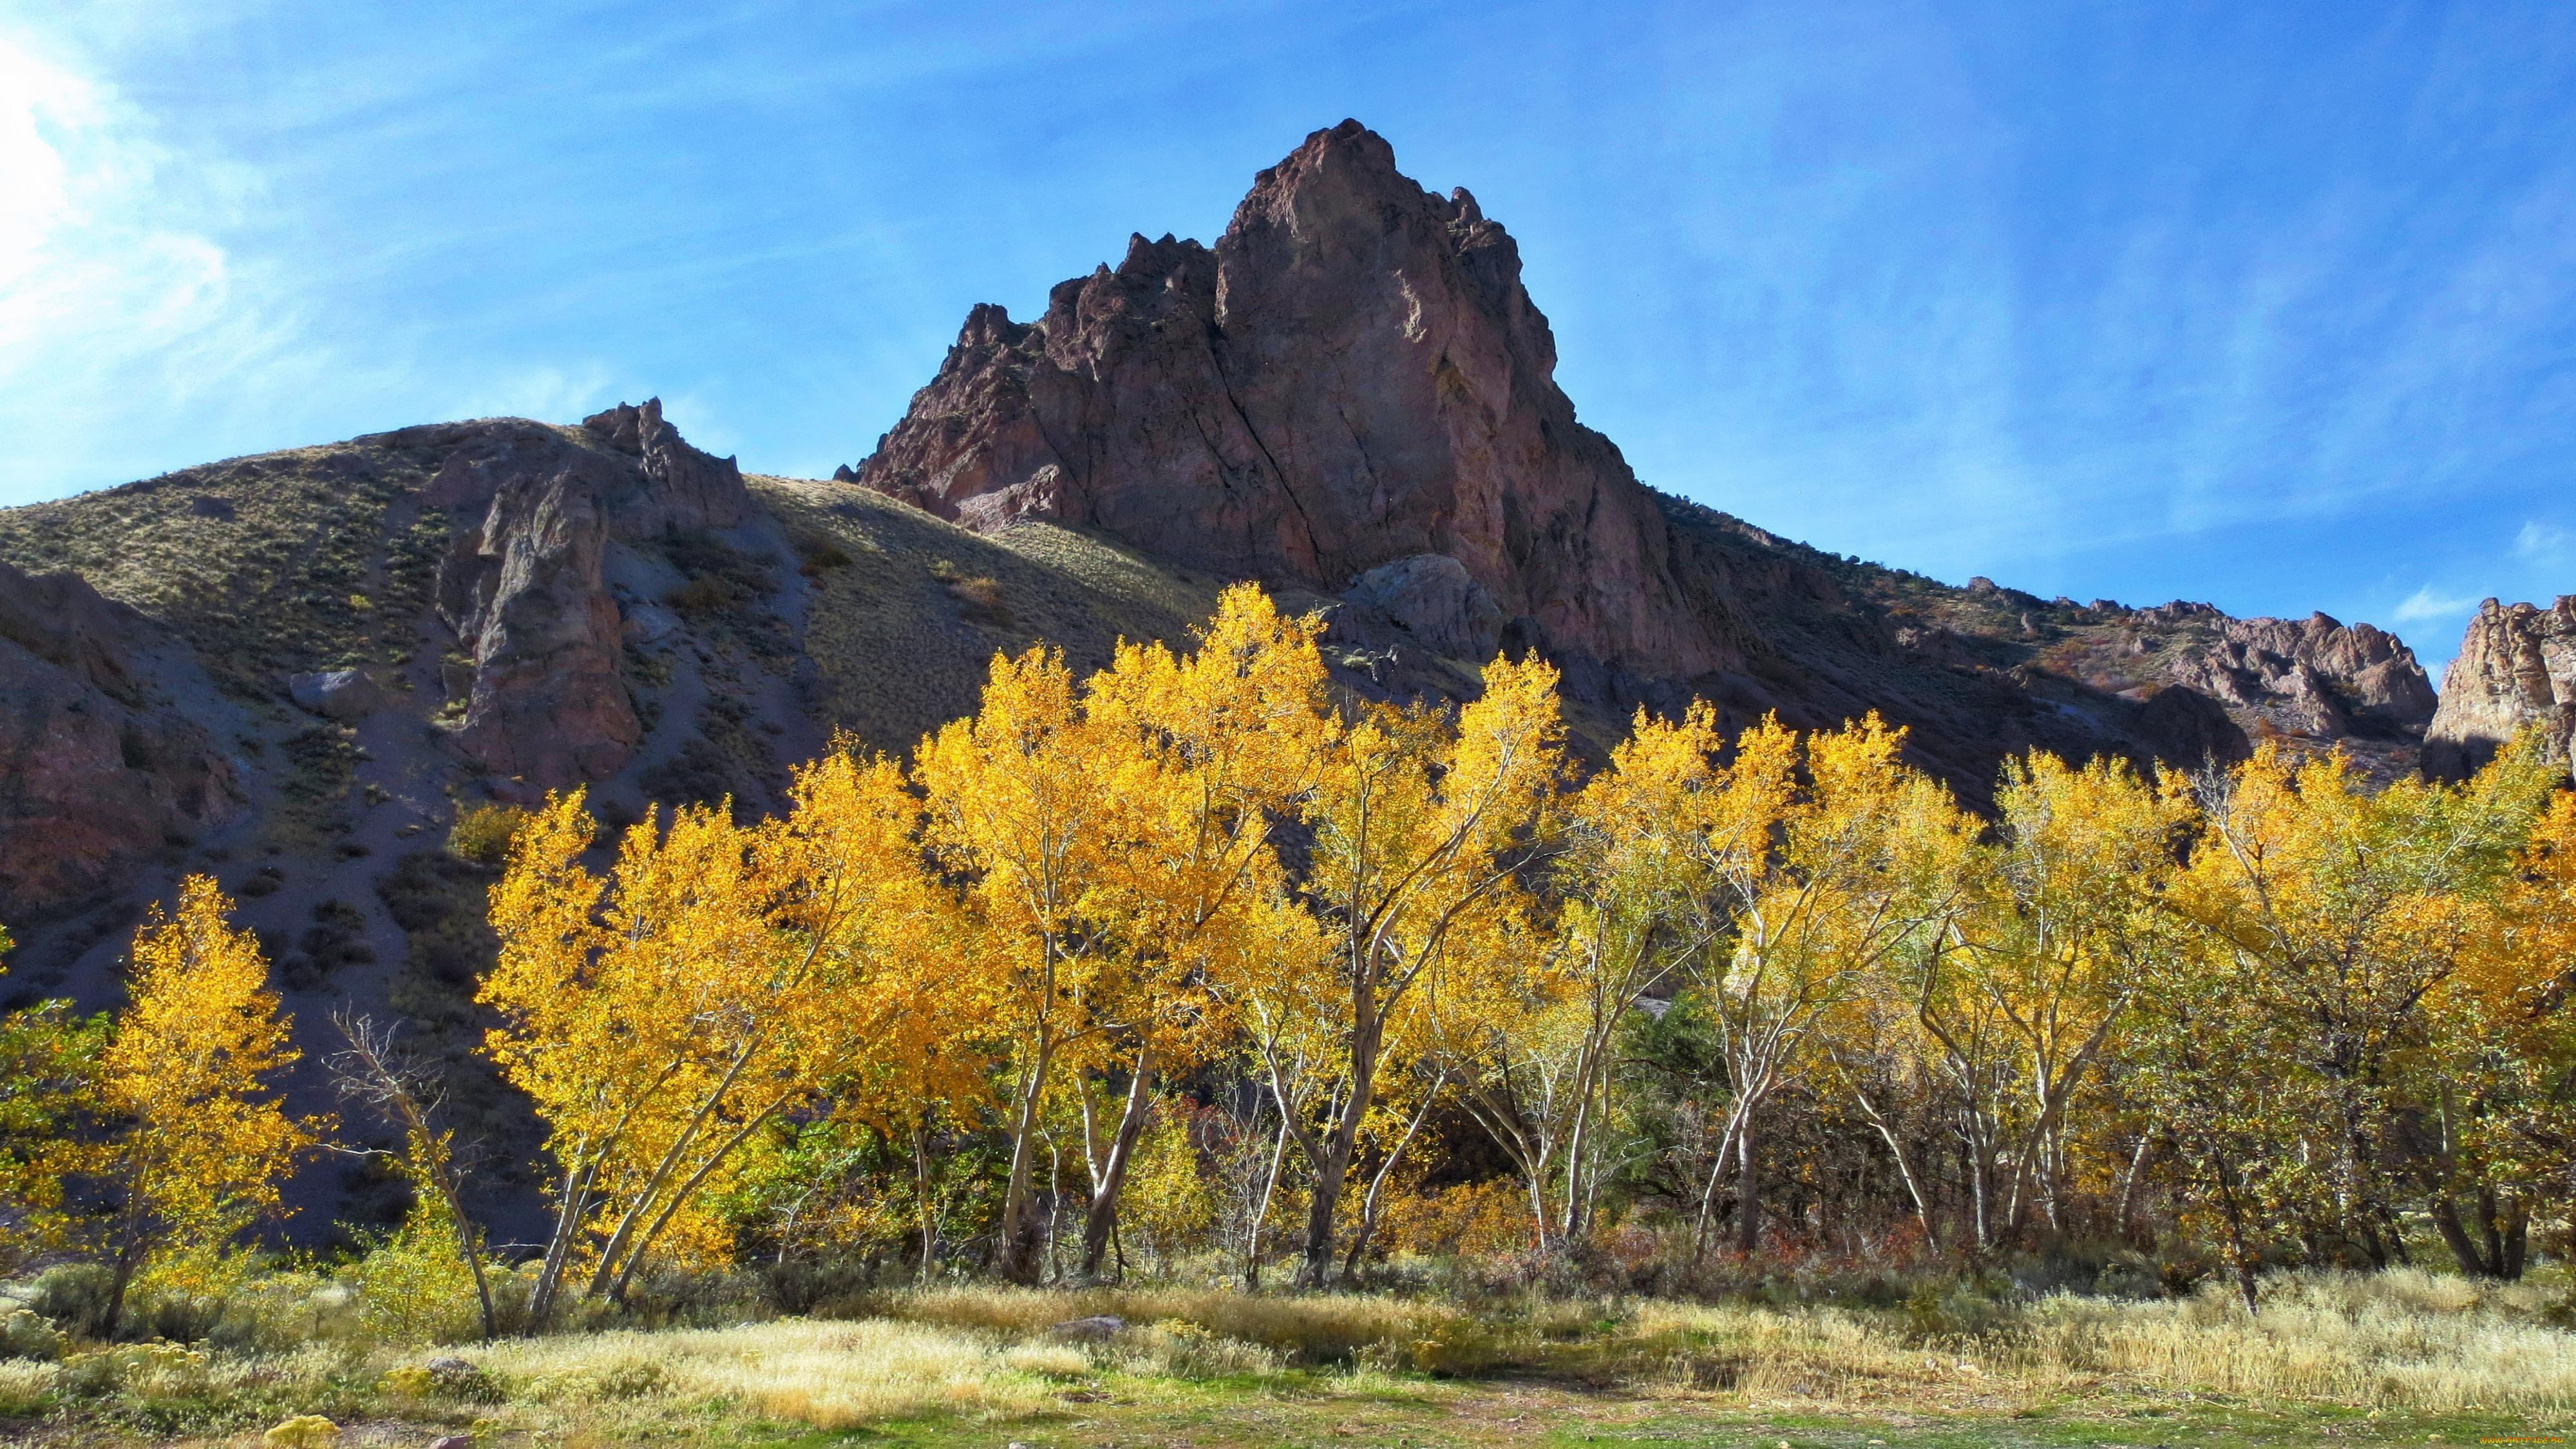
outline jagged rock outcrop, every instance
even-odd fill
[[[1341,597],[1334,633],[1374,659],[1405,656],[1404,642],[1477,663],[1499,648],[1542,650],[1563,669],[1570,694],[1614,717],[1703,695],[1739,726],[1767,713],[1813,728],[1875,710],[1909,730],[1912,755],[1975,799],[1986,798],[2002,756],[2031,748],[2197,764],[2246,752],[2249,731],[2335,741],[2379,734],[2374,773],[2407,770],[2433,698],[2410,652],[2382,631],[2325,619],[2237,621],[2199,605],[2140,611],[2045,600],[1980,578],[1960,590],[1809,549],[1642,486],[1609,441],[1581,425],[1554,379],[1554,339],[1521,283],[1517,247],[1462,188],[1442,199],[1400,175],[1385,141],[1348,121],[1313,136],[1260,175],[1216,245],[1134,236],[1121,262],[1056,286],[1043,316],[1021,324],[993,305],[975,307],[936,376],[854,473],[854,481],[983,532],[1038,518],[1099,529],[1158,559]]]
[[[2320,612],[2296,621],[2271,618],[2234,619],[2206,604],[2178,603],[2126,612],[2125,624],[2141,632],[2180,630],[2184,641],[2161,666],[2165,679],[2194,689],[2289,734],[2330,739],[2353,734],[2420,735],[2435,713],[2436,694],[2412,651],[2395,636],[2366,623],[2347,626]]]
[[[2502,604],[2491,598],[2482,602],[2445,677],[2439,706],[2426,733],[2423,756],[2426,773],[2437,778],[2463,778],[2494,757],[2496,750],[2528,727],[2539,725],[2557,758],[2576,756],[2576,596],[2561,596],[2546,610],[2529,603]]]
[[[436,605],[471,660],[466,716],[455,737],[460,748],[487,768],[537,789],[599,779],[621,768],[644,734],[621,670],[623,619],[603,576],[608,547],[671,532],[734,527],[754,510],[734,459],[714,459],[684,442],[653,399],[639,407],[622,404],[585,420],[579,442],[551,429],[510,422],[463,425],[423,501],[480,520],[457,531],[440,570]]]
[[[235,809],[233,766],[150,678],[154,654],[175,654],[180,648],[131,609],[105,599],[74,574],[31,576],[0,562],[0,915],[11,920],[108,887],[125,866],[223,822]]]
[[[1387,142],[1354,121],[1317,133],[1257,180],[1216,245],[1134,236],[1121,264],[1056,286],[1042,319],[1015,324],[999,306],[975,307],[936,378],[858,470],[858,481],[980,530],[1031,517],[1099,528],[1184,565],[1337,593],[1370,569],[1419,554],[1451,557],[1507,617],[1530,616],[1554,645],[1641,675],[1688,678],[1738,661],[1731,644],[1687,598],[1658,507],[1607,439],[1581,425],[1554,379],[1554,338],[1522,285],[1516,243],[1461,189],[1442,199],[1398,174]]]
[[[612,449],[635,459],[644,486],[612,498],[611,525],[619,539],[638,539],[671,531],[729,529],[749,519],[755,510],[734,457],[717,459],[690,445],[664,419],[659,398],[650,398],[641,406],[621,404],[585,419],[582,428]]]

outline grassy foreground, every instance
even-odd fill
[[[792,1319],[717,1329],[605,1332],[406,1352],[349,1340],[232,1356],[148,1343],[71,1354],[57,1362],[0,1359],[0,1441],[14,1443],[261,1442],[262,1431],[303,1414],[332,1419],[344,1444],[420,1444],[453,1433],[487,1444],[542,1446],[638,1442],[921,1446],[1181,1446],[1711,1443],[1760,1445],[2469,1443],[2576,1437],[2576,1336],[2547,1322],[2551,1294],[2402,1273],[2282,1279],[2254,1322],[2220,1296],[2150,1303],[2050,1297],[1969,1332],[1901,1312],[1534,1299],[1473,1313],[1442,1304],[1357,1296],[1258,1298],[1213,1291],[919,1293],[886,1300],[881,1316],[843,1321]],[[1064,1318],[1119,1314],[1127,1329],[1093,1341],[1049,1331]]]

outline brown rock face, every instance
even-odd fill
[[[129,864],[225,819],[235,809],[232,768],[199,729],[153,690],[143,656],[178,647],[132,610],[104,599],[74,574],[32,576],[0,563],[0,912],[11,918],[103,889]]]
[[[2166,677],[2290,733],[2322,738],[2375,733],[2392,735],[2420,733],[2434,716],[2436,700],[2428,678],[2410,650],[2395,636],[2367,624],[2345,625],[2319,612],[2297,622],[2270,618],[2233,619],[2206,605],[2177,603],[2129,613],[2136,627],[2151,631],[2183,624],[2190,640],[2163,666]]]
[[[1532,617],[1551,644],[1642,675],[1687,678],[1735,662],[1737,655],[1686,598],[1658,506],[1607,440],[1581,425],[1553,378],[1554,338],[1521,284],[1517,247],[1462,188],[1444,200],[1398,174],[1386,141],[1352,121],[1316,134],[1257,181],[1216,246],[1134,237],[1120,266],[1057,286],[1042,320],[1017,325],[997,306],[976,307],[936,378],[858,471],[858,481],[980,530],[1032,516],[1099,528],[1178,563],[1335,593],[1374,567],[1423,554],[1453,557],[1507,617]]]
[[[621,405],[584,421],[587,447],[548,429],[513,423],[479,425],[455,447],[423,498],[433,505],[481,512],[479,525],[459,530],[439,573],[438,609],[473,658],[466,718],[456,738],[460,748],[487,767],[541,789],[603,778],[623,765],[644,735],[620,669],[622,619],[602,576],[608,546],[668,532],[733,527],[751,516],[753,505],[733,459],[717,460],[686,444],[663,419],[657,398],[639,407]]]
[[[2576,754],[2576,596],[2562,596],[2546,611],[2526,602],[2504,606],[2494,599],[2484,600],[2447,672],[2438,708],[2425,735],[2425,772],[2438,778],[2463,778],[2493,758],[2496,750],[2529,726],[2540,725],[2556,757],[2564,761]]]

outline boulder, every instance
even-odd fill
[[[1112,1338],[1125,1330],[1126,1324],[1122,1318],[1112,1315],[1095,1315],[1058,1322],[1047,1330],[1051,1336],[1081,1340],[1096,1341]]]
[[[1382,611],[1390,621],[1434,651],[1480,664],[1493,657],[1501,641],[1506,621],[1502,608],[1457,559],[1444,554],[1419,554],[1367,570],[1352,581],[1342,598]]]
[[[384,691],[363,671],[354,669],[293,674],[288,679],[291,698],[299,708],[345,723],[359,720],[381,708],[385,701]]]

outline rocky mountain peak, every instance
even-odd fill
[[[1521,286],[1516,246],[1463,190],[1441,198],[1400,175],[1387,141],[1353,121],[1317,133],[1259,176],[1217,244],[1134,235],[1119,263],[1057,285],[1039,322],[1016,325],[997,306],[976,307],[936,377],[856,473],[859,482],[981,531],[1035,518],[1101,529],[1153,554],[1217,573],[1337,594],[1374,567],[1423,555],[1446,555],[1534,637],[1637,674],[1686,678],[1730,662],[1733,653],[1684,598],[1659,510],[1606,439],[1580,426],[1553,378],[1554,340]]]
[[[1260,172],[1215,244],[1134,234],[1117,262],[1058,284],[1035,322],[976,306],[935,376],[849,479],[989,535],[1038,519],[1096,531],[1184,568],[1339,598],[1334,637],[1373,659],[1425,653],[1478,664],[1496,647],[1540,650],[1564,668],[1571,691],[1615,713],[1704,694],[1742,724],[1774,711],[1793,723],[1822,726],[1872,708],[1913,729],[1921,758],[1977,799],[2004,753],[2036,746],[2078,756],[2105,750],[2192,763],[2241,752],[2256,732],[2328,744],[2370,738],[2374,773],[2406,771],[2434,701],[2420,668],[2393,635],[2328,619],[2239,621],[2200,603],[2141,610],[2043,599],[1981,577],[1959,590],[1799,547],[1746,523],[1651,492],[1557,386],[1553,332],[1524,287],[1516,242],[1463,187],[1439,196],[1402,174],[1386,139],[1344,120]]]

